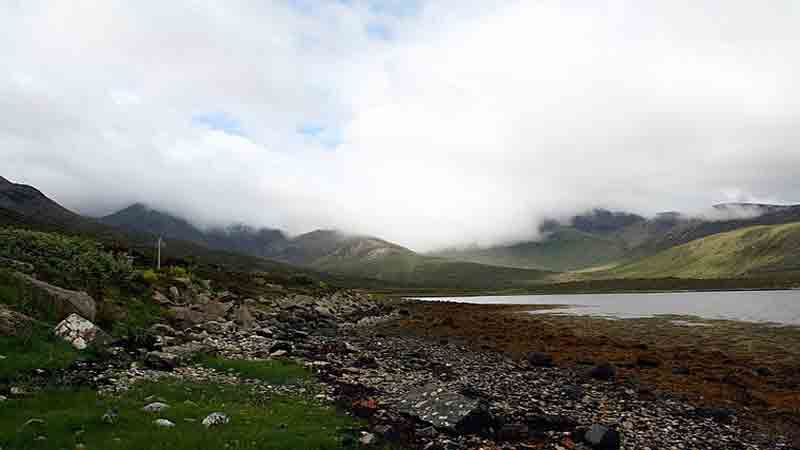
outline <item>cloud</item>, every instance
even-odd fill
[[[542,218],[563,215],[599,206],[650,214],[663,210],[699,211],[722,201],[766,198],[795,202],[800,196],[800,54],[799,9],[795,2],[648,2],[472,2],[456,1],[225,2],[223,6],[193,2],[66,2],[41,0],[0,5],[0,48],[5,60],[0,75],[0,157],[6,178],[37,185],[67,206],[96,215],[138,200],[188,216],[200,224],[217,225],[233,221],[280,227],[296,234],[324,226],[377,235],[418,250],[476,242],[482,244],[533,237]]]

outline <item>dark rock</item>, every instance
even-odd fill
[[[551,367],[553,364],[553,356],[547,353],[537,352],[532,352],[527,355],[527,360],[530,365],[536,367]]]
[[[697,408],[691,414],[697,417],[712,419],[718,422],[724,423],[728,423],[732,421],[735,416],[735,412],[732,410],[724,408],[708,407],[703,407]]]
[[[415,417],[424,422],[430,423],[438,428],[465,433],[479,434],[491,425],[491,416],[479,400],[469,398],[455,392],[445,390],[431,385],[409,392],[398,404],[400,411]]]
[[[504,425],[497,431],[497,438],[499,441],[514,442],[525,440],[529,438],[529,430],[528,425],[521,423],[509,423]]]
[[[636,365],[643,368],[655,368],[661,366],[661,361],[656,357],[652,355],[639,355],[636,361]]]
[[[676,375],[688,375],[690,374],[690,370],[688,367],[682,366],[672,367],[672,373]]]
[[[592,448],[600,450],[616,450],[620,449],[621,443],[621,435],[615,430],[595,423],[584,435],[584,441],[592,447]]]
[[[282,351],[291,352],[293,349],[292,344],[288,342],[284,341],[278,341],[271,346],[269,350],[269,353],[274,353],[278,351]]]
[[[615,379],[617,371],[615,366],[607,362],[605,362],[597,365],[590,370],[589,375],[593,378],[600,380],[609,381]]]

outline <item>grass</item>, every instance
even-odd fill
[[[8,401],[0,411],[0,447],[5,450],[74,448],[79,443],[90,449],[117,450],[197,450],[244,449],[307,450],[342,449],[341,438],[343,431],[359,425],[354,419],[305,398],[287,397],[257,398],[246,386],[211,385],[180,382],[160,382],[140,385],[118,398],[105,398],[87,390],[53,390],[30,398]],[[200,423],[210,412],[222,412],[230,418],[229,424],[207,429]],[[166,402],[171,407],[158,415],[141,411],[150,395]],[[119,422],[111,425],[100,420],[103,414],[112,406],[119,411]],[[175,423],[175,428],[160,428],[152,423],[159,416]],[[22,426],[31,418],[41,419],[45,423]],[[37,436],[45,436],[47,440],[37,441]]]
[[[293,384],[308,380],[311,374],[307,369],[298,364],[289,361],[281,360],[260,360],[256,361],[227,359],[206,355],[199,355],[195,361],[205,367],[225,372],[232,372],[242,378],[260,380],[272,384],[278,384],[282,385]]]
[[[606,278],[655,278],[668,277],[691,278],[711,278],[738,277],[796,271],[800,270],[800,223],[750,227],[710,236],[662,251],[654,255],[626,264],[618,266],[606,272],[595,275]]]
[[[79,358],[79,352],[55,336],[43,327],[36,326],[22,335],[7,337],[0,337],[0,354],[5,357],[0,363],[0,385],[7,384],[18,381],[23,381],[33,375],[35,370],[41,369],[49,373],[66,368]]]

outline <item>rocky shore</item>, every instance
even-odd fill
[[[355,291],[341,291],[321,296],[290,294],[246,299],[229,292],[219,293],[187,281],[184,286],[156,293],[152,299],[167,310],[164,323],[151,327],[146,344],[116,343],[107,350],[115,356],[107,361],[74,368],[63,376],[71,382],[90,385],[111,396],[140,381],[168,377],[217,383],[250,383],[256,396],[309,389],[304,385],[278,386],[245,380],[195,364],[193,355],[211,354],[233,359],[292,359],[312,368],[319,382],[313,393],[316,401],[335,404],[366,421],[367,425],[344,439],[354,445],[379,448],[388,444],[417,449],[728,449],[794,449],[787,438],[742,419],[737,408],[705,407],[681,395],[656,389],[620,373],[626,369],[597,361],[583,368],[559,363],[562,356],[544,352],[511,352],[456,331],[458,318],[441,315],[453,306],[436,311],[423,302],[379,299]]]

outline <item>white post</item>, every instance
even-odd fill
[[[157,243],[157,270],[161,270],[161,254],[162,238],[159,236]]]

